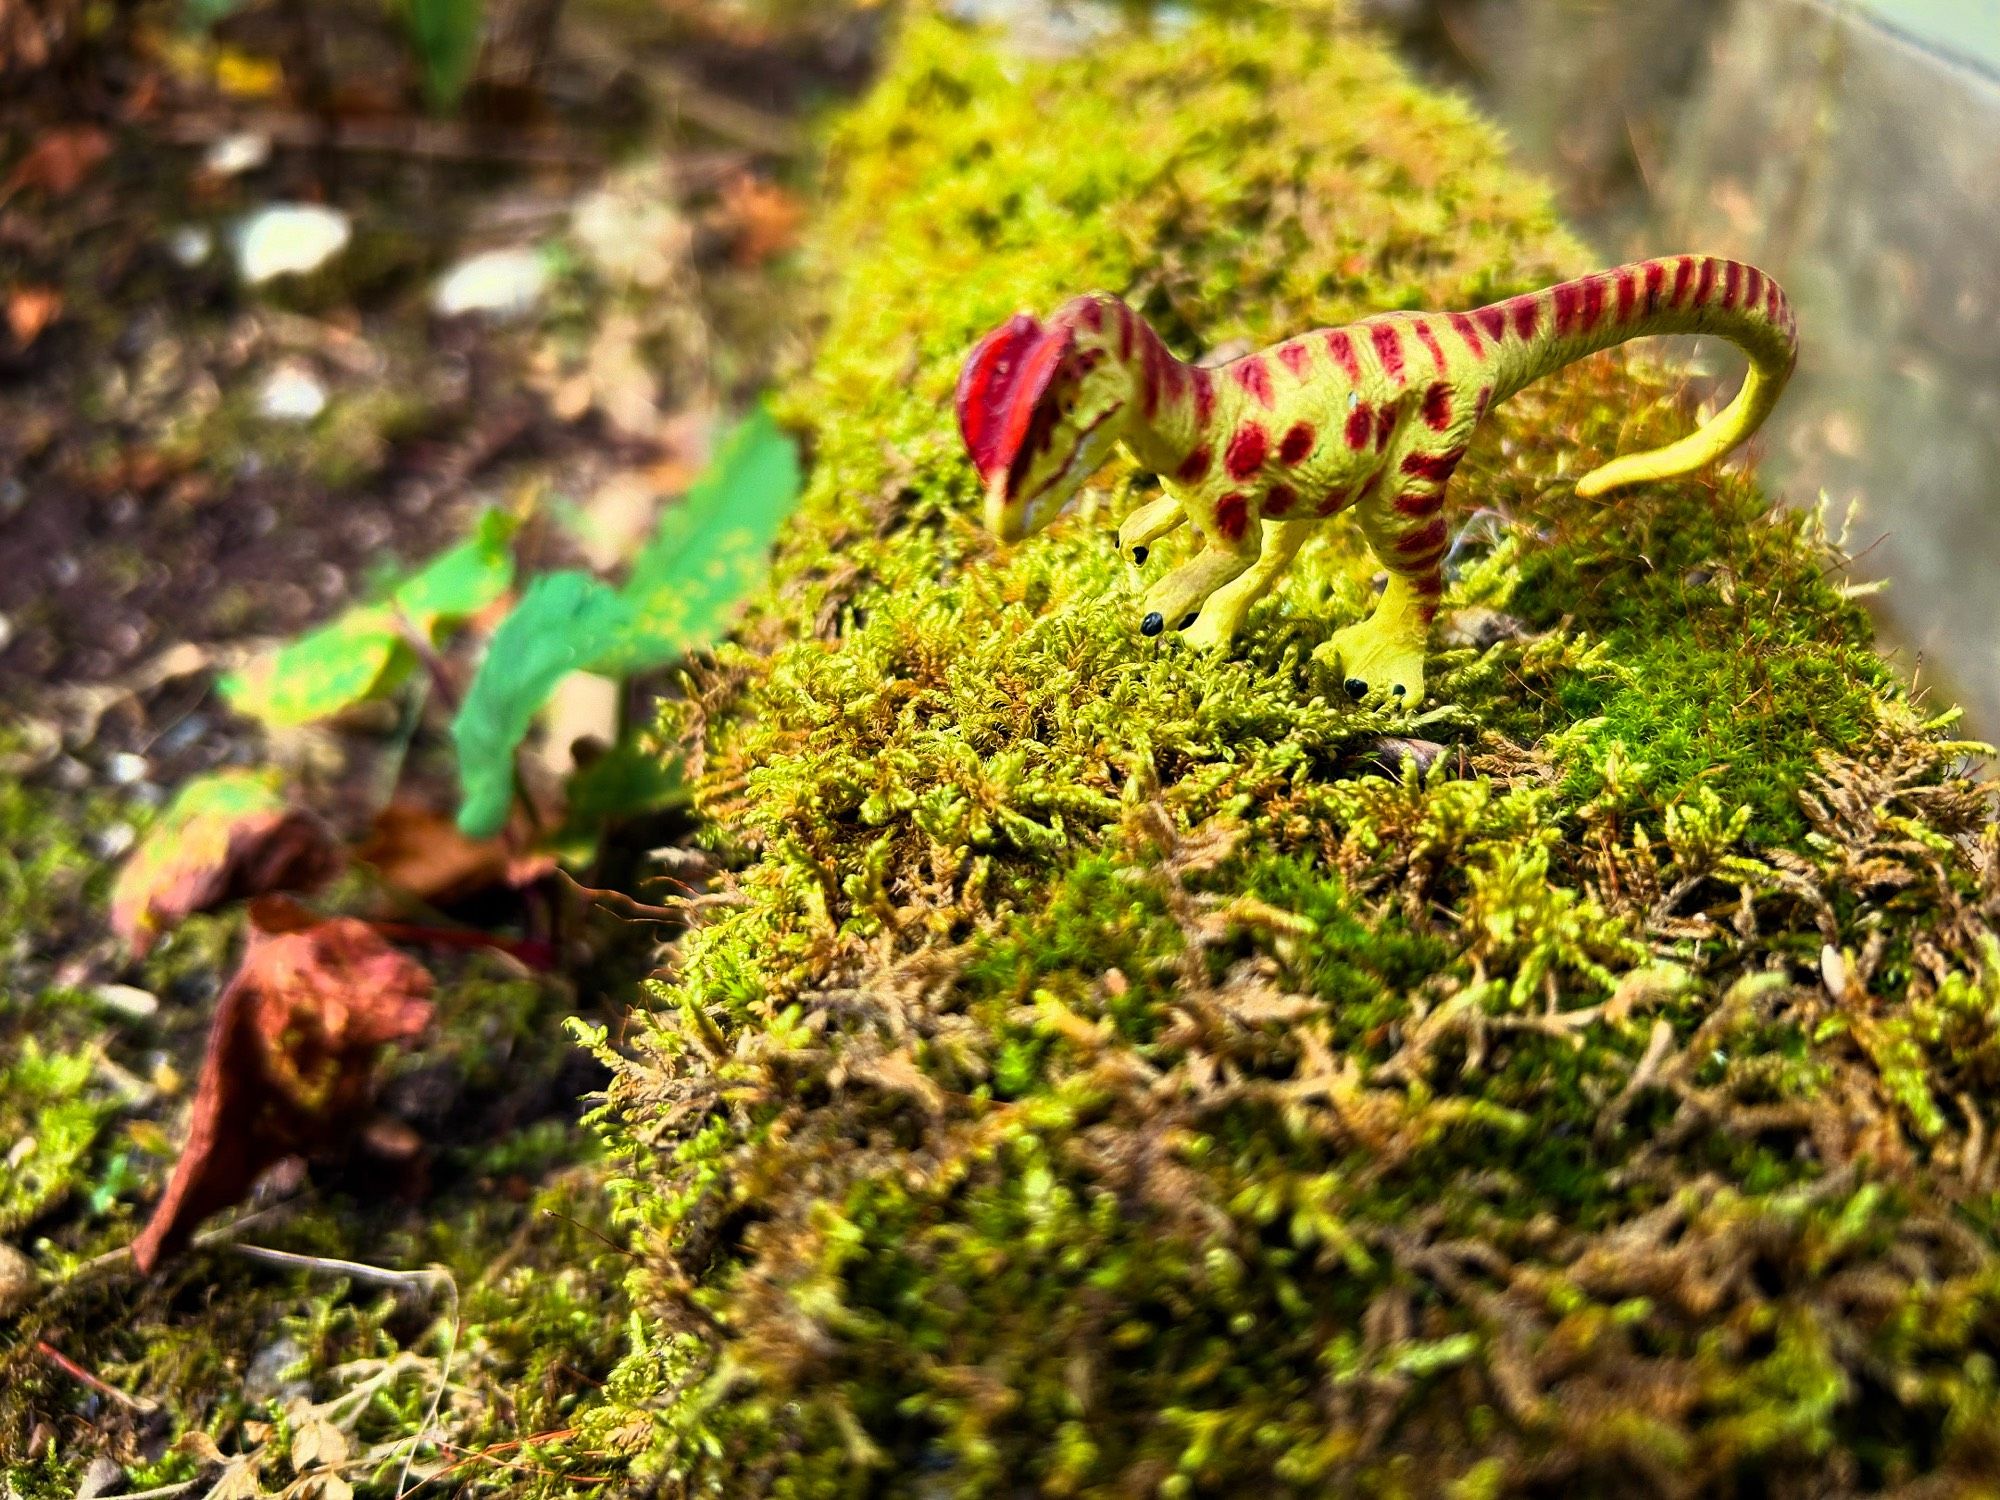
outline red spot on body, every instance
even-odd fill
[[[1436,372],[1442,376],[1446,368],[1444,355],[1429,321],[1420,319],[1413,325],[1419,339],[1425,346],[1432,359]]]
[[[1357,354],[1350,334],[1345,330],[1333,330],[1326,335],[1327,348],[1339,367],[1351,381],[1358,379],[1360,372]]]
[[[1230,475],[1240,479],[1254,474],[1263,464],[1268,456],[1269,444],[1268,435],[1262,427],[1253,422],[1246,422],[1237,428],[1231,439],[1225,454],[1225,465]]]
[[[1405,490],[1396,497],[1393,508],[1400,514],[1410,517],[1426,517],[1438,512],[1442,504],[1442,491],[1435,488],[1426,487]]]
[[[1724,285],[1722,303],[1726,308],[1734,308],[1741,290],[1743,268],[1740,263],[1731,261],[1726,264],[1724,275]]]
[[[1672,305],[1679,306],[1684,300],[1693,275],[1694,262],[1692,257],[1682,256],[1677,262],[1672,294]]]
[[[1103,318],[1103,305],[1093,299],[1085,303],[1081,313],[1081,320],[1092,332],[1101,331]]]
[[[1346,420],[1344,436],[1349,449],[1359,451],[1368,445],[1373,427],[1373,410],[1369,402],[1359,402],[1350,411]]]
[[[1279,460],[1287,466],[1297,465],[1310,455],[1315,445],[1317,434],[1312,424],[1300,421],[1287,430],[1280,442],[1279,449]]]
[[[1755,267],[1744,267],[1745,277],[1743,295],[1743,305],[1749,309],[1756,309],[1762,301],[1764,281],[1763,273]]]
[[[1638,299],[1638,282],[1631,269],[1623,269],[1618,273],[1616,318],[1622,324],[1631,320]]]
[[[1393,380],[1401,380],[1404,361],[1400,333],[1393,323],[1378,323],[1371,328],[1370,334],[1373,345],[1387,375]]]
[[[1773,280],[1768,283],[1766,298],[1766,306],[1767,316],[1774,322],[1778,321],[1782,295],[1778,284]]]
[[[1132,357],[1136,315],[1122,302],[1115,305],[1116,314],[1120,324],[1120,359],[1129,363]]]
[[[1448,530],[1444,519],[1440,516],[1423,526],[1398,537],[1392,547],[1401,558],[1414,558],[1438,551],[1445,545],[1448,537]]]
[[[1278,358],[1297,379],[1304,383],[1310,376],[1310,350],[1307,344],[1297,341],[1291,341],[1281,345],[1277,351]]]
[[[1225,538],[1231,541],[1239,540],[1245,532],[1248,522],[1248,499],[1242,492],[1230,492],[1217,502],[1215,516],[1218,529]]]
[[[1568,337],[1576,323],[1582,306],[1581,285],[1576,282],[1565,282],[1552,289],[1554,308],[1554,322],[1555,332],[1558,337]]]
[[[1205,428],[1212,419],[1215,401],[1212,379],[1209,369],[1197,365],[1189,371],[1194,395],[1196,425]]]
[[[1235,378],[1245,391],[1255,396],[1261,405],[1268,409],[1273,406],[1273,391],[1268,369],[1260,357],[1252,356],[1239,361],[1231,367]]]
[[[1477,309],[1472,316],[1488,338],[1497,343],[1506,336],[1508,313],[1506,305],[1496,304]]]
[[[1505,306],[1510,311],[1514,335],[1524,341],[1534,337],[1538,321],[1539,311],[1537,299],[1532,295],[1524,295],[1511,299]]]
[[[1385,405],[1376,412],[1375,447],[1379,450],[1386,447],[1395,427],[1398,415],[1397,409],[1392,405]]]
[[[1444,580],[1440,570],[1433,569],[1413,579],[1412,583],[1413,591],[1421,597],[1435,598],[1441,597],[1444,591]]]
[[[1205,443],[1197,446],[1185,457],[1175,472],[1175,478],[1184,483],[1195,483],[1206,476],[1211,466],[1212,456],[1210,447]]]
[[[1665,265],[1657,260],[1646,263],[1644,270],[1645,298],[1644,311],[1646,316],[1650,317],[1658,311],[1665,282]]]
[[[1489,408],[1494,392],[1493,386],[1489,384],[1481,387],[1477,395],[1475,409],[1474,425],[1481,421]]]
[[[1472,317],[1464,312],[1454,312],[1449,315],[1448,321],[1474,358],[1483,357],[1484,346]]]
[[[1322,517],[1331,516],[1343,508],[1349,498],[1346,493],[1336,490],[1323,498],[1316,508],[1315,515]]]
[[[1443,381],[1437,381],[1426,389],[1423,406],[1424,419],[1432,429],[1442,431],[1449,426],[1451,418],[1451,393],[1449,385]]]
[[[1693,300],[1696,306],[1703,306],[1709,301],[1714,288],[1716,269],[1716,262],[1712,259],[1703,259],[1700,263]]]
[[[1281,518],[1293,508],[1298,498],[1297,492],[1286,484],[1279,483],[1271,485],[1266,493],[1262,510],[1266,518]]]
[[[1417,478],[1439,482],[1448,479],[1463,456],[1464,448],[1458,447],[1436,453],[1414,452],[1406,455],[1401,462],[1401,472]]]

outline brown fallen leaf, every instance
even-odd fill
[[[355,858],[373,867],[386,884],[428,903],[440,906],[508,880],[511,859],[504,841],[497,838],[474,839],[460,832],[452,818],[413,802],[395,800],[378,812],[369,835],[355,848]]]
[[[287,802],[278,773],[238,769],[220,772],[188,782],[120,871],[111,896],[110,925],[136,958],[144,954],[160,934],[191,914],[237,900],[277,891],[305,891],[318,887],[340,870],[341,855],[329,831],[316,816]]]
[[[60,314],[64,305],[63,295],[56,288],[21,284],[10,289],[7,295],[6,319],[16,347],[21,350],[29,347]]]
[[[43,133],[19,159],[0,191],[0,199],[10,198],[22,189],[37,188],[57,198],[73,193],[111,151],[111,138],[103,129],[89,124],[55,128]]]
[[[317,918],[285,898],[266,898],[253,903],[248,941],[240,966],[218,1002],[196,1088],[188,1139],[151,1219],[132,1245],[134,1261],[144,1274],[184,1243],[202,1218],[240,1200],[265,1170],[286,1157],[338,1154],[367,1120],[378,1052],[387,1044],[410,1042],[430,1024],[432,979],[425,967],[393,948],[366,923],[349,917]]]
[[[732,177],[722,188],[720,196],[720,214],[731,241],[731,258],[739,267],[756,268],[795,245],[807,210],[792,192],[753,173],[745,172]]]

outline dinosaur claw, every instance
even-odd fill
[[[1143,566],[1147,559],[1149,552],[1146,546],[1140,545],[1132,548],[1133,560],[1136,565]]]
[[[1184,617],[1176,628],[1177,630],[1184,631],[1194,624],[1198,617],[1200,611],[1192,611]]]
[[[1142,635],[1149,637],[1159,636],[1164,627],[1163,616],[1156,610],[1145,615],[1140,627]]]
[[[1357,702],[1366,697],[1368,690],[1368,684],[1364,679],[1357,677],[1348,677],[1344,683],[1344,688],[1350,698]]]

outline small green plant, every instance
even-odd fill
[[[797,450],[761,406],[724,439],[714,463],[666,514],[620,586],[575,569],[534,577],[494,628],[451,727],[462,795],[459,825],[470,836],[497,834],[517,793],[514,757],[561,679],[579,669],[622,678],[653,670],[720,640],[741,601],[761,583],[771,545],[800,492]],[[420,660],[433,676],[446,670],[436,653],[470,618],[489,614],[518,582],[511,548],[521,518],[489,510],[468,539],[330,623],[253,661],[222,682],[230,706],[273,727],[289,728],[329,718],[365,700],[388,696],[403,688]],[[662,778],[614,775],[629,757],[594,765],[586,796],[592,828],[617,821],[610,799],[629,791],[638,812],[657,804]]]

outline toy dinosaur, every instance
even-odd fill
[[[1372,617],[1338,631],[1315,652],[1355,699],[1421,701],[1427,631],[1441,595],[1448,536],[1442,494],[1480,419],[1496,404],[1567,363],[1635,336],[1713,332],[1743,347],[1752,363],[1740,393],[1720,415],[1691,435],[1655,452],[1614,459],[1577,482],[1580,496],[1693,471],[1727,453],[1756,429],[1772,409],[1796,361],[1796,323],[1785,293],[1762,270],[1730,260],[1684,256],[1633,263],[1464,313],[1384,313],[1343,328],[1313,331],[1212,369],[1177,360],[1145,320],[1115,295],[1095,292],[1073,299],[1045,322],[1021,313],[979,341],[959,378],[956,401],[961,432],[986,489],[986,521],[1003,540],[1019,539],[1048,525],[1121,439],[1141,466],[1161,476],[1165,495],[1128,515],[1118,533],[1119,549],[1142,566],[1154,541],[1190,519],[1205,544],[1192,559],[1153,583],[1141,602],[1142,634],[1156,636],[1170,621],[1198,646],[1225,646],[1319,521],[1351,506],[1390,579]]]

